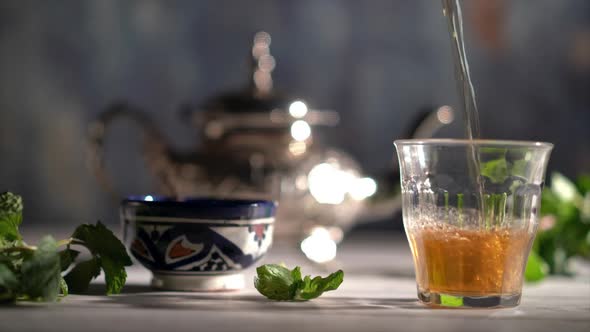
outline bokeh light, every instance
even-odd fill
[[[289,107],[289,111],[290,115],[296,118],[300,118],[304,117],[307,113],[308,112],[308,108],[306,104],[304,102],[300,101],[296,101],[292,103],[291,103]]]
[[[297,141],[304,141],[310,137],[311,135],[311,128],[307,122],[302,120],[296,120],[291,126],[291,136]]]
[[[337,244],[331,237],[330,233],[325,227],[315,227],[309,236],[301,242],[301,249],[308,259],[318,263],[325,263],[331,261],[336,257],[337,251]]]

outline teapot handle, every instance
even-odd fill
[[[125,118],[131,120],[135,123],[142,129],[144,150],[143,154],[150,166],[155,163],[150,162],[157,158],[159,159],[166,156],[166,145],[162,136],[155,126],[151,118],[144,112],[140,109],[125,102],[118,102],[112,104],[99,114],[98,118],[91,122],[88,128],[88,137],[89,143],[87,163],[89,167],[96,177],[102,188],[114,199],[118,201],[124,196],[115,186],[110,173],[106,168],[104,160],[105,150],[104,144],[108,127],[116,120]],[[163,167],[161,162],[159,167]]]

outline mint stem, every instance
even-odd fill
[[[57,242],[56,245],[58,247],[62,246],[67,245],[69,246],[71,243],[73,239],[74,238],[70,238],[68,239],[64,239]]]
[[[36,246],[22,245],[24,246],[17,246],[5,248],[0,249],[0,253],[4,252],[8,253],[13,252],[32,251],[38,250]]]
[[[82,241],[78,240],[74,238],[67,238],[69,239],[64,239],[57,242],[57,245],[58,247],[63,246],[78,245],[86,246],[86,243]]]

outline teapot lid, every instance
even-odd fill
[[[251,64],[251,78],[249,86],[242,90],[225,93],[215,96],[205,101],[200,107],[206,111],[234,113],[249,113],[270,112],[276,109],[285,109],[290,101],[288,97],[274,91],[273,86],[272,72],[276,64],[275,58],[270,53],[271,36],[266,32],[262,31],[255,34],[253,41]]]
[[[205,127],[205,135],[209,138],[217,139],[226,133],[235,129],[277,129],[282,130],[289,129],[292,124],[299,120],[303,120],[310,126],[324,126],[333,127],[339,123],[339,117],[336,112],[328,110],[310,110],[303,101],[294,99],[273,90],[272,72],[276,64],[275,59],[270,52],[271,36],[266,32],[257,32],[254,37],[251,53],[251,77],[250,84],[243,89],[214,96],[201,104],[198,111],[188,105],[183,110],[183,115],[187,116],[197,128]]]

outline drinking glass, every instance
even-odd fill
[[[413,255],[417,284],[418,298],[426,305],[448,307],[516,307],[520,301],[525,266],[536,231],[542,190],[547,162],[553,146],[549,143],[517,141],[487,140],[426,139],[422,140],[395,140],[400,165],[401,175],[403,222]]]

